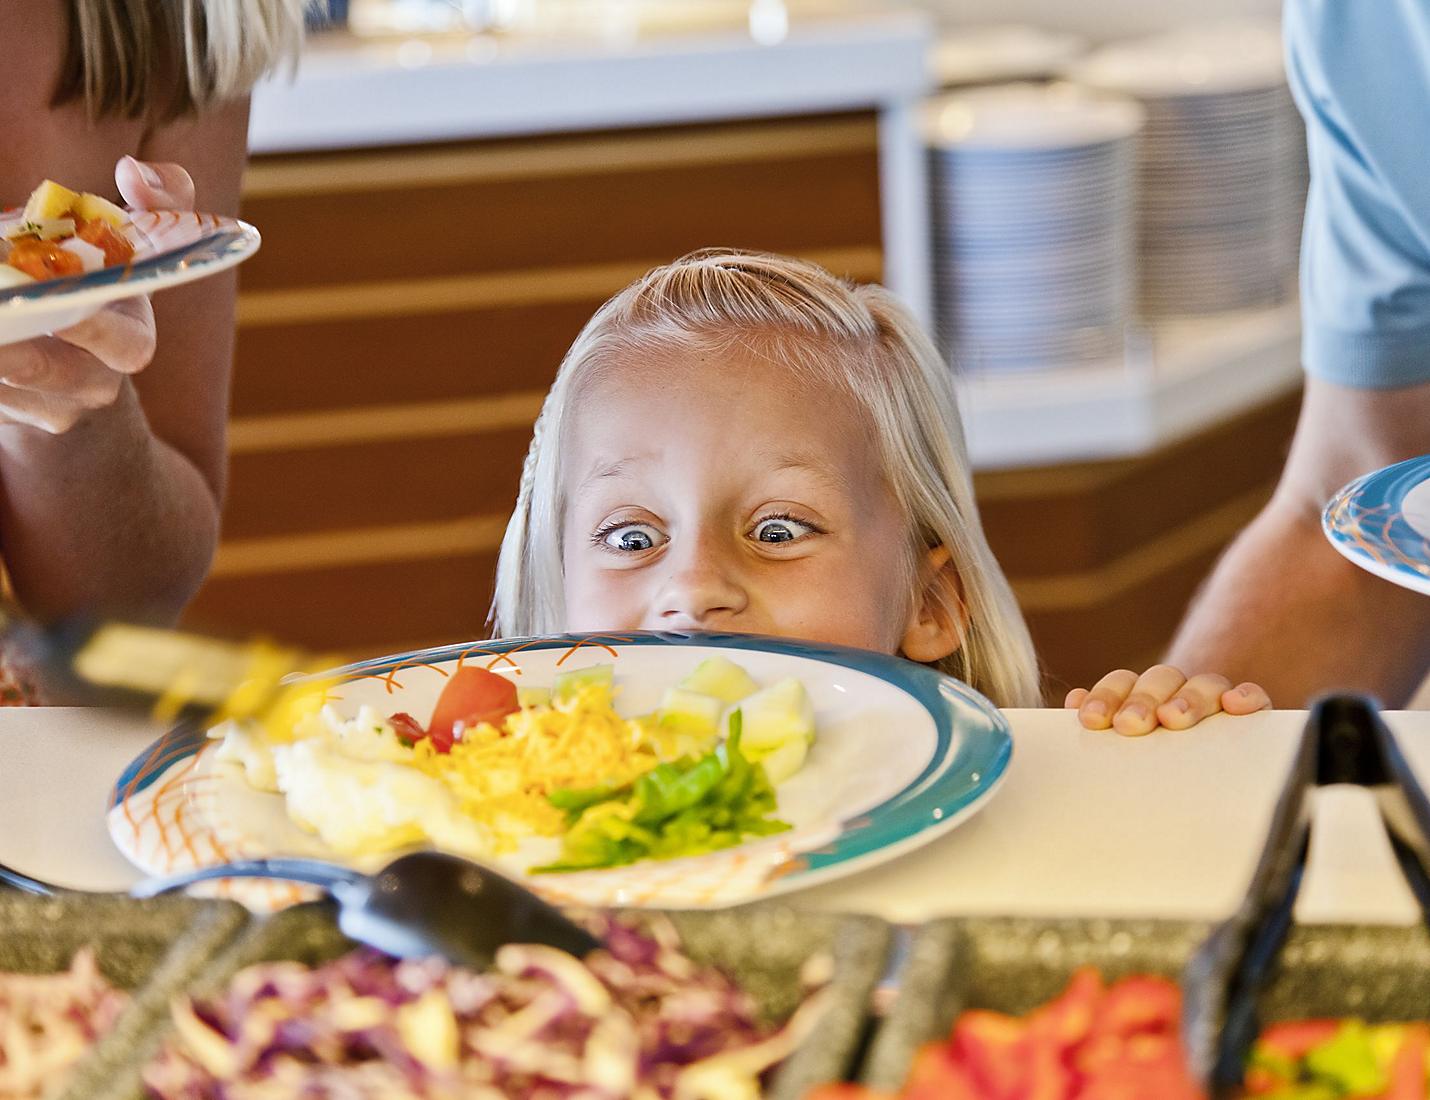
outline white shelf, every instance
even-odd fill
[[[1130,335],[1126,360],[1050,371],[971,376],[960,380],[960,400],[973,468],[997,469],[1133,456],[1151,451],[1294,390],[1301,383],[1299,311],[1295,303],[1278,308],[1165,322]]]
[[[794,23],[775,41],[759,42],[747,31],[728,30],[612,41],[593,37],[500,36],[465,34],[374,40],[336,32],[312,40],[294,79],[274,77],[254,89],[249,140],[254,153],[335,149],[863,109],[916,100],[931,86],[926,63],[932,24],[917,15],[891,13]]]

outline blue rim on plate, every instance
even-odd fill
[[[783,878],[805,877],[889,849],[899,848],[928,832],[946,830],[988,798],[1003,779],[1011,759],[1012,741],[1007,720],[993,704],[965,684],[928,667],[895,657],[851,648],[745,634],[662,632],[603,632],[460,643],[362,661],[320,674],[325,678],[345,679],[387,674],[406,667],[439,663],[478,653],[483,656],[591,646],[689,646],[775,654],[810,659],[854,670],[900,689],[920,704],[934,722],[936,742],[927,764],[905,787],[854,819],[841,822],[839,834],[823,847],[802,853]],[[146,789],[175,764],[196,753],[208,741],[202,729],[190,724],[177,726],[126,767],[110,795],[109,808]]]
[[[1430,540],[1413,526],[1406,514],[1407,498],[1430,479],[1430,454],[1401,462],[1364,475],[1342,488],[1325,507],[1322,517],[1322,529],[1334,548],[1356,565],[1392,583],[1430,595]]]
[[[205,266],[252,253],[258,232],[241,221],[216,228],[210,233],[186,245],[157,253],[129,264],[102,268],[85,274],[41,281],[0,290],[0,310],[13,303],[41,300],[124,283],[139,283],[168,276],[199,265]]]

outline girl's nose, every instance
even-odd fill
[[[656,609],[662,629],[705,628],[722,625],[745,610],[748,605],[748,594],[733,569],[705,547],[691,553],[688,559],[674,563],[674,568],[661,591]]]

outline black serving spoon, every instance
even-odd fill
[[[422,850],[398,858],[372,876],[320,860],[280,859],[241,861],[144,881],[131,892],[134,897],[150,897],[180,889],[205,880],[256,876],[320,885],[338,904],[338,926],[347,937],[395,957],[418,957],[437,954],[454,963],[481,970],[490,966],[500,946],[515,943],[536,943],[558,948],[580,959],[602,945],[598,939],[529,890],[490,869],[452,855]]]

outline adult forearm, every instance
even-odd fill
[[[1389,706],[1403,705],[1419,686],[1430,658],[1430,599],[1398,588],[1355,567],[1336,553],[1322,536],[1316,512],[1279,499],[1268,506],[1227,551],[1193,604],[1167,659],[1178,667],[1215,669],[1236,680],[1252,680],[1266,687],[1277,707],[1296,707],[1327,691],[1342,689],[1371,693]]]
[[[49,618],[84,612],[159,621],[173,619],[204,580],[217,542],[219,507],[215,491],[186,457],[153,434],[130,382],[126,380],[115,404],[89,415],[60,436],[18,425],[0,425],[0,547],[19,600],[34,614]]]

